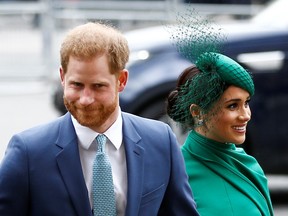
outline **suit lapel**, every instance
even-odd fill
[[[128,186],[127,197],[126,216],[133,216],[138,215],[142,194],[143,185],[144,165],[144,150],[141,146],[142,140],[140,136],[137,132],[134,127],[131,123],[129,116],[123,113],[123,139],[125,147],[126,158],[127,168]]]
[[[78,215],[92,215],[91,210],[88,193],[85,182],[82,170],[79,153],[77,138],[71,119],[70,114],[66,114],[60,126],[60,130],[58,139],[57,144],[61,149],[59,153],[57,154],[56,158],[60,172],[74,206]]]

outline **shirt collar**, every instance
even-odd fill
[[[85,149],[88,150],[96,137],[99,133],[87,127],[80,125],[76,119],[71,115],[72,121],[73,124],[77,135],[79,144]],[[123,136],[122,131],[122,119],[121,110],[119,107],[119,112],[118,116],[116,120],[107,131],[104,132],[105,135],[110,141],[116,149],[119,149],[122,143]]]

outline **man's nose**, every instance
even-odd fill
[[[84,89],[80,97],[80,103],[85,106],[86,105],[88,105],[94,102],[94,95],[92,91],[87,88],[85,89]]]

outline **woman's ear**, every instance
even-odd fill
[[[192,116],[192,117],[194,120],[194,124],[195,128],[199,127],[204,125],[204,114],[202,110],[198,105],[194,104],[193,103],[190,107],[190,112]]]
[[[201,113],[201,109],[198,105],[194,104],[191,104],[190,107],[190,112],[193,118],[197,116],[198,118]]]

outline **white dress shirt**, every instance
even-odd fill
[[[117,119],[111,127],[104,133],[107,138],[107,142],[105,146],[106,153],[108,154],[111,163],[115,195],[116,200],[117,216],[125,216],[125,212],[127,200],[127,172],[125,151],[123,141],[122,126],[122,122],[121,109]],[[92,207],[92,173],[93,163],[97,149],[97,142],[95,139],[99,133],[92,130],[79,124],[76,119],[72,115],[72,120],[78,139],[78,143],[81,163],[84,177],[89,194],[89,198],[91,207]]]

